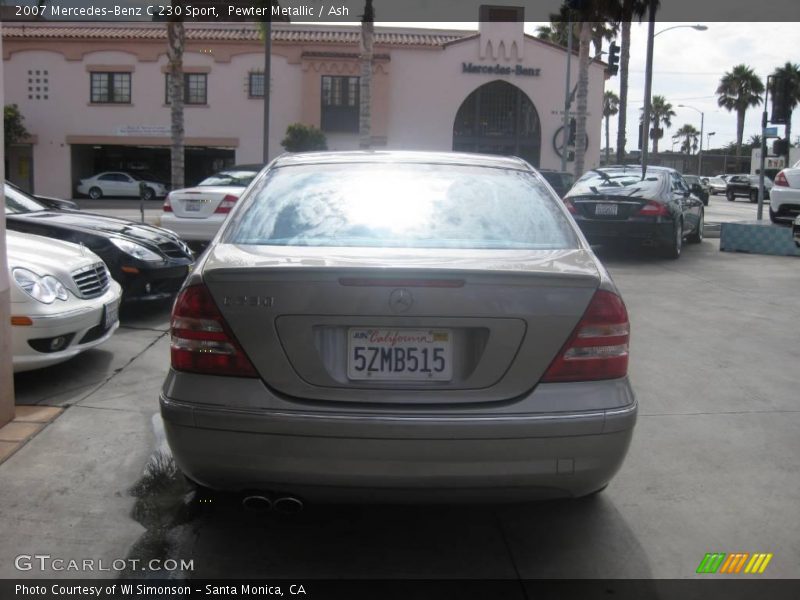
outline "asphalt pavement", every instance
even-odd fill
[[[146,464],[165,449],[158,410],[158,391],[168,366],[168,303],[123,310],[121,329],[108,343],[59,366],[14,377],[18,404],[63,406],[67,410],[0,466],[0,577],[42,577],[41,571],[16,571],[13,558],[21,553],[44,553],[67,558],[168,557],[193,560],[193,569],[177,576],[284,578],[308,577],[493,578],[692,578],[706,552],[769,552],[775,555],[763,577],[796,578],[800,555],[796,502],[800,495],[800,417],[796,372],[800,351],[788,328],[795,320],[800,287],[796,258],[720,253],[716,239],[687,247],[679,261],[662,260],[647,252],[618,250],[600,253],[626,299],[632,324],[630,376],[640,404],[640,417],[627,461],[606,490],[594,498],[509,506],[310,506],[298,516],[246,514],[234,499],[221,497],[198,507],[178,478],[155,500],[142,493]],[[716,196],[710,208],[728,211],[752,210],[746,202],[732,204]],[[61,572],[60,576],[78,577],[86,574]]]

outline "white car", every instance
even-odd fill
[[[115,197],[140,197],[140,183],[145,183],[144,199],[149,200],[166,196],[168,191],[166,186],[162,183],[145,178],[139,175],[115,171],[113,172],[103,172],[88,178],[81,179],[76,188],[77,192],[93,199],[98,199],[104,196]]]
[[[106,341],[119,326],[118,318],[121,288],[111,277],[103,261],[95,254],[83,246],[30,234],[8,230],[6,234],[9,273],[11,284],[11,311],[13,368],[15,372],[36,369],[65,361]]]
[[[171,191],[165,200],[160,225],[179,235],[184,240],[194,242],[207,242],[213,238],[240,196],[255,177],[262,170],[262,165],[242,165],[229,168],[213,175],[200,182],[196,187]]]
[[[774,223],[783,222],[791,223],[800,213],[800,160],[791,167],[783,169],[775,176],[770,196],[770,218]]]

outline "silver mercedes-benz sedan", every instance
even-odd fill
[[[605,487],[624,461],[638,408],[627,376],[630,321],[619,293],[554,191],[530,165],[520,159],[470,154],[391,152],[344,152],[285,155],[272,162],[250,185],[184,285],[174,305],[171,324],[171,367],[159,399],[167,437],[177,463],[188,478],[211,489],[328,501],[508,501],[588,495]]]

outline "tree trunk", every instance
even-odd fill
[[[361,24],[361,38],[360,59],[361,65],[359,109],[359,145],[361,149],[368,149],[372,148],[371,117],[372,75],[374,28],[374,13],[371,0],[366,0],[365,9]]]
[[[581,22],[579,38],[579,67],[577,93],[577,105],[575,147],[575,169],[574,173],[576,178],[580,177],[585,170],[586,132],[586,126],[588,102],[589,53],[591,41],[591,22]]]
[[[624,164],[626,137],[627,101],[628,93],[628,77],[630,57],[630,45],[631,27],[630,16],[626,16],[621,25],[620,75],[620,96],[618,120],[616,159],[617,164]]]
[[[737,134],[736,157],[736,168],[737,172],[741,172],[741,149],[743,138],[743,133],[745,121],[745,110],[737,110]]]
[[[659,136],[658,138],[659,120],[657,119],[653,119],[653,126],[652,128],[654,133],[653,136],[653,154],[658,154],[658,146]],[[649,136],[649,131],[648,134]]]
[[[172,189],[179,189],[185,187],[184,142],[184,84],[183,65],[182,61],[185,43],[185,33],[183,21],[176,17],[172,17],[167,25],[168,39],[168,59],[170,78],[169,92],[170,98],[171,134],[171,183]]]

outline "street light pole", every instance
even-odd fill
[[[688,108],[697,112],[700,113],[701,118],[700,141],[700,145],[698,153],[698,176],[702,176],[702,163],[703,143],[704,121],[704,112],[694,107],[686,105],[680,104],[677,107]]]
[[[700,24],[692,25],[677,25],[666,28],[656,33],[654,30],[655,26],[655,15],[657,8],[658,0],[650,0],[649,4],[647,50],[647,55],[645,77],[645,86],[644,109],[642,128],[642,135],[644,139],[642,151],[642,178],[644,179],[647,167],[648,155],[650,114],[652,83],[653,55],[653,50],[654,38],[658,35],[670,30],[680,28],[690,28],[699,31],[706,31],[708,27]]]

